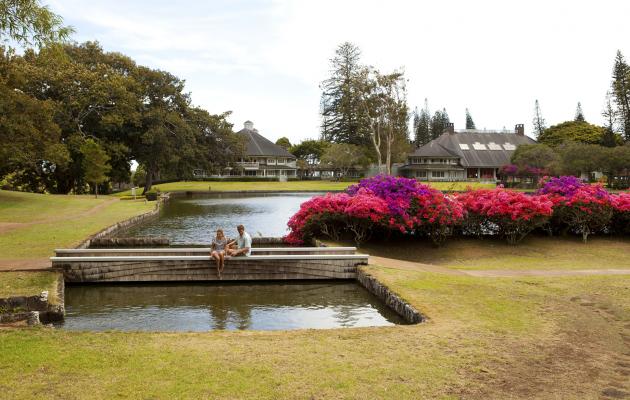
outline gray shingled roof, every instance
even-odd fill
[[[468,131],[466,132],[444,133],[440,136],[427,144],[417,149],[409,157],[422,156],[446,157],[446,155],[430,154],[441,147],[460,158],[461,165],[465,167],[499,167],[510,163],[510,159],[515,150],[506,149],[503,145],[510,144],[516,147],[523,144],[536,144],[534,140],[526,136],[514,133],[498,132],[475,132]],[[475,144],[479,144],[484,145],[485,150],[473,148]],[[460,144],[464,144],[468,146],[468,150],[460,148]],[[488,148],[490,144],[493,144],[493,149]]]
[[[237,135],[243,136],[247,139],[246,152],[246,156],[266,156],[283,157],[295,159],[296,157],[282,147],[275,144],[258,133],[258,131],[254,129],[243,129],[237,132]]]
[[[460,155],[452,152],[443,146],[439,143],[435,141],[431,141],[425,145],[418,148],[409,156],[420,157],[431,157],[454,158],[459,158]]]

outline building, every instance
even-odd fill
[[[463,181],[470,180],[495,182],[500,168],[510,163],[511,156],[519,145],[536,143],[534,140],[524,135],[524,124],[517,124],[514,131],[462,130],[456,130],[451,122],[443,134],[425,145],[418,148],[408,156],[407,163],[400,168],[400,173],[404,176],[426,181]]]
[[[251,121],[245,121],[243,129],[237,132],[236,134],[246,139],[246,147],[245,154],[238,163],[237,161],[230,171],[230,176],[274,177],[285,178],[293,178],[297,176],[296,157],[282,147],[275,144],[258,133]]]

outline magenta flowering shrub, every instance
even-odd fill
[[[629,235],[630,233],[630,192],[624,192],[616,195],[611,195],[611,204],[613,209],[613,213],[611,221],[611,231],[614,233]]]
[[[510,244],[516,244],[534,229],[543,225],[548,221],[553,212],[553,204],[547,195],[527,195],[523,193],[498,188],[491,190],[485,189],[465,192],[457,197],[468,214],[466,224],[466,228],[468,232],[476,235],[495,234],[505,237]]]
[[[577,190],[586,184],[580,179],[574,176],[561,176],[559,177],[544,177],[541,182],[541,186],[537,193],[540,194],[544,194],[564,196],[572,196]]]
[[[556,194],[551,194],[550,197],[554,205],[554,221],[564,225],[565,231],[569,230],[582,235],[583,241],[586,242],[589,235],[602,230],[608,225],[612,217],[613,211],[612,200],[610,194],[599,185],[593,185],[584,184],[574,189],[565,191],[566,195]]]
[[[416,230],[416,232],[427,235],[433,242],[436,246],[442,244],[448,236],[452,235],[454,228],[462,224],[465,215],[463,206],[457,199],[452,196],[448,196],[437,190],[432,190],[428,193],[415,195],[411,202],[410,212],[412,225]]]

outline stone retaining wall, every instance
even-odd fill
[[[162,195],[157,201],[154,210],[135,216],[110,226],[91,236],[78,245],[76,248],[90,248],[92,240],[105,238],[114,236],[117,233],[136,225],[158,217],[161,205],[169,199],[169,193]]]
[[[421,314],[413,307],[368,273],[362,268],[358,268],[357,273],[357,281],[369,291],[380,299],[389,307],[404,318],[408,323],[419,323],[424,321],[425,317]]]
[[[64,278],[59,277],[56,290],[57,292],[58,304],[53,304],[49,302],[49,294],[46,290],[38,295],[30,296],[16,296],[5,298],[0,298],[0,325],[4,324],[25,323],[29,325],[36,325],[40,323],[50,323],[48,322],[63,320],[65,312],[64,305]]]

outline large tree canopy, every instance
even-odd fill
[[[61,17],[50,11],[48,7],[41,5],[40,1],[36,0],[0,0],[0,40],[5,42],[12,41],[24,46],[36,45],[40,46],[47,44],[66,40],[73,31],[71,27],[63,26],[63,21]]]
[[[557,146],[565,142],[576,142],[588,144],[597,144],[601,143],[605,132],[604,128],[600,126],[594,125],[584,121],[567,121],[560,124],[552,126],[546,129],[539,135],[538,140],[541,143],[553,147]]]

